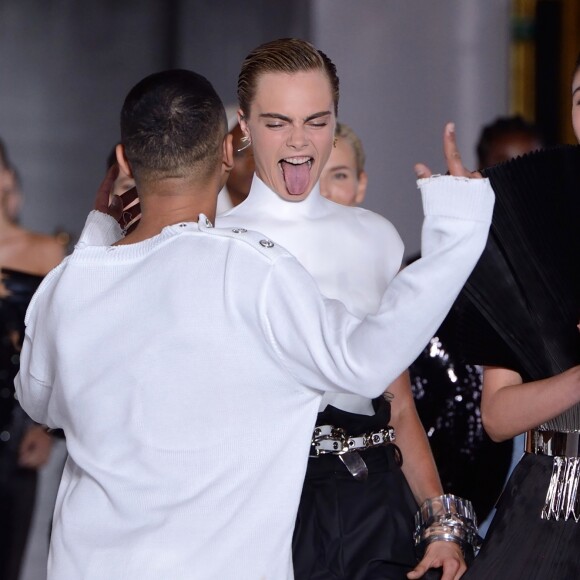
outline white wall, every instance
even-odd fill
[[[365,206],[386,216],[396,225],[405,242],[407,256],[419,250],[421,211],[420,200],[414,184],[413,164],[418,161],[426,162],[435,172],[445,171],[441,146],[443,125],[449,120],[456,121],[459,144],[467,166],[475,167],[474,148],[481,126],[499,115],[507,115],[509,106],[509,0],[316,0],[313,4],[312,40],[315,45],[327,53],[337,66],[341,82],[339,119],[351,125],[362,138],[367,155],[367,168],[370,180]]]

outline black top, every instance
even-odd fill
[[[485,250],[459,298],[454,309],[458,317],[456,333],[451,335],[453,352],[464,351],[467,362],[513,368],[526,380],[536,380],[557,374],[580,363],[580,335],[576,327],[580,318],[580,182],[577,170],[580,165],[580,146],[563,146],[533,153],[485,170],[495,191],[496,201],[490,234]]]
[[[0,453],[3,446],[10,442],[9,434],[14,427],[14,411],[17,405],[14,395],[14,380],[19,368],[19,355],[24,337],[24,320],[27,307],[32,297],[43,277],[8,269],[0,269],[0,435]]]

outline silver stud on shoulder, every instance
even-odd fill
[[[274,243],[271,240],[265,239],[259,241],[260,245],[266,248],[270,248],[274,247]]]
[[[234,228],[233,227],[232,232],[237,234],[242,233],[246,233],[247,231],[247,229],[243,228]]]

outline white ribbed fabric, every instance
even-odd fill
[[[100,243],[119,232],[94,212],[75,252],[44,279],[27,312],[27,329],[16,386],[22,406],[36,421],[65,429],[69,454],[57,500],[49,563],[49,580],[219,580],[292,579],[291,539],[313,425],[323,390],[344,390],[372,398],[411,363],[439,325],[485,246],[494,196],[486,180],[467,182],[443,178],[424,183],[425,206],[429,208],[423,234],[423,259],[408,267],[390,284],[374,315],[362,321],[347,311],[341,303],[321,297],[311,276],[283,248],[261,246],[264,235],[205,228],[204,223],[168,225],[156,238],[128,246],[91,247],[91,236]]]

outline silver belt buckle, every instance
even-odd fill
[[[340,459],[353,477],[359,481],[365,481],[368,476],[368,468],[358,451],[353,450],[338,455]]]
[[[330,425],[315,426],[312,439],[311,457],[318,457],[324,454],[337,455],[353,477],[360,481],[365,481],[368,477],[368,467],[358,451],[389,444],[395,441],[395,433],[392,426],[388,426],[384,429],[363,434],[356,437],[349,437],[344,429]]]

